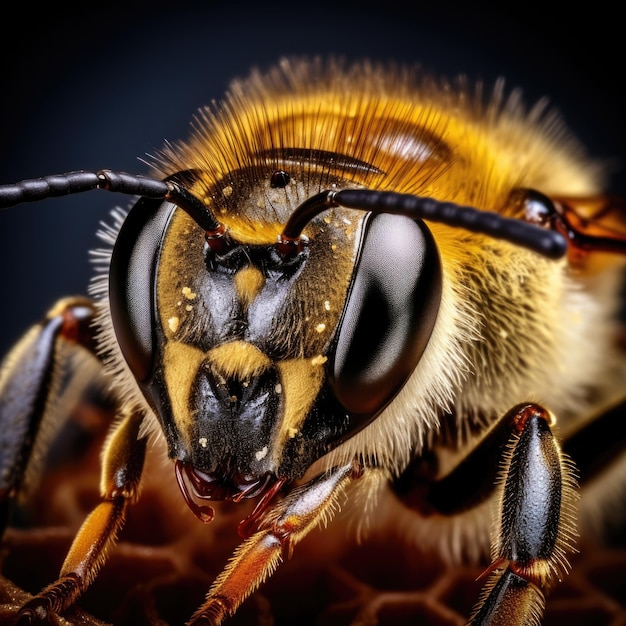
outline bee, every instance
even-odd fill
[[[99,233],[107,247],[92,252],[97,271],[88,297],[63,298],[10,351],[0,372],[0,499],[3,527],[8,526],[13,505],[30,487],[54,431],[68,413],[67,404],[96,381],[104,385],[117,414],[103,447],[99,501],[78,532],[56,579],[16,610],[17,625],[41,623],[69,610],[98,576],[139,494],[145,465],[153,449],[166,458],[183,500],[199,522],[211,523],[224,502],[240,511],[238,530],[242,540],[187,624],[220,624],[232,616],[314,529],[351,518],[359,535],[394,532],[417,558],[440,558],[449,563],[485,563],[484,586],[468,619],[475,624],[539,624],[548,594],[568,574],[579,534],[599,539],[624,530],[626,483],[623,449],[585,445],[600,431],[604,440],[618,440],[626,399],[626,366],[620,312],[626,253],[623,200],[605,193],[603,164],[594,162],[542,103],[527,111],[516,92],[507,97],[500,83],[488,101],[466,84],[437,80],[418,69],[331,60],[286,59],[271,71],[234,82],[224,100],[199,112],[188,140],[166,145],[152,160],[149,177],[109,171],[67,173],[0,187],[2,207],[100,188],[138,197],[128,210],[116,209]]]

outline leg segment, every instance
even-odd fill
[[[573,551],[573,542],[576,535],[574,505],[577,498],[577,489],[571,464],[563,455],[550,429],[551,417],[541,406],[531,404],[517,406],[512,410],[514,433],[506,457],[506,470],[503,477],[500,526],[497,540],[492,551],[492,564],[487,571],[490,577],[478,606],[471,619],[471,624],[539,624],[544,609],[544,594],[568,571],[567,553]]]
[[[143,417],[142,413],[132,413],[118,424],[104,452],[101,488],[104,501],[97,506],[84,522],[71,547],[61,570],[59,579],[44,589],[19,611],[17,625],[22,626],[45,622],[51,612],[60,613],[72,605],[93,581],[116,539],[118,533],[124,524],[127,505],[136,499],[145,457],[146,439],[139,439],[139,430]]]
[[[362,474],[362,469],[351,464],[317,478],[290,493],[271,510],[260,523],[259,530],[241,545],[231,562],[213,584],[204,603],[191,619],[189,625],[218,625],[227,617],[233,614],[245,599],[265,580],[271,575],[284,557],[289,557],[295,544],[303,538],[315,527],[332,516],[336,508],[338,500],[348,484]]]
[[[16,498],[24,486],[32,458],[38,456],[34,451],[40,442],[42,431],[49,429],[56,416],[53,409],[66,383],[63,376],[62,358],[63,348],[76,352],[83,348],[93,353],[91,326],[95,312],[94,304],[87,299],[73,298],[60,301],[49,313],[45,320],[28,331],[8,355],[0,369],[0,535],[6,526],[12,501]]]

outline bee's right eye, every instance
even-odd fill
[[[139,382],[145,381],[152,375],[155,353],[155,321],[154,298],[155,289],[154,278],[159,260],[164,233],[177,206],[171,202],[142,198],[132,208],[121,227],[112,253],[109,277],[109,299],[112,321],[118,343],[128,365]]]

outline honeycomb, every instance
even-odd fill
[[[331,528],[314,532],[295,548],[294,557],[279,567],[275,575],[244,603],[229,625],[274,626],[377,626],[419,624],[426,626],[459,626],[464,624],[480,592],[481,582],[476,580],[485,566],[452,568],[425,563],[392,540],[379,539],[359,547],[351,541],[345,528]],[[127,523],[112,554],[91,588],[81,598],[77,606],[50,621],[55,626],[79,625],[84,626],[178,626],[186,621],[201,602],[210,585],[240,540],[235,529],[242,516],[241,505],[223,503],[212,522],[206,526],[197,520],[182,501],[171,469],[156,451],[148,459],[140,502],[130,509]],[[104,420],[91,410],[80,415],[81,429],[91,433],[89,446],[79,445],[81,453],[44,474],[41,485],[32,498],[33,503],[6,532],[0,559],[0,624],[10,624],[19,606],[42,587],[54,580],[77,528],[98,500],[99,456]],[[573,562],[573,573],[554,590],[548,601],[544,625],[562,625],[626,626],[626,549],[584,545]]]

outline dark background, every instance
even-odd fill
[[[521,3],[493,9],[479,4],[401,2],[397,0],[319,2],[185,2],[124,6],[100,2],[77,8],[33,8],[28,2],[3,11],[0,50],[0,184],[75,169],[111,168],[141,173],[146,169],[137,159],[158,149],[165,139],[175,140],[187,136],[189,120],[197,108],[222,95],[233,76],[245,76],[252,65],[266,68],[283,55],[332,53],[354,58],[416,62],[447,76],[462,73],[491,85],[498,76],[506,76],[508,87],[522,86],[528,103],[547,95],[594,156],[612,158],[619,164],[624,155],[622,29],[616,10],[594,3],[567,10]],[[87,251],[99,244],[94,232],[114,205],[126,206],[128,199],[103,192],[92,193],[17,207],[0,213],[0,354],[61,295],[85,293],[91,272]],[[612,180],[613,191],[625,193],[624,167],[620,165]]]

